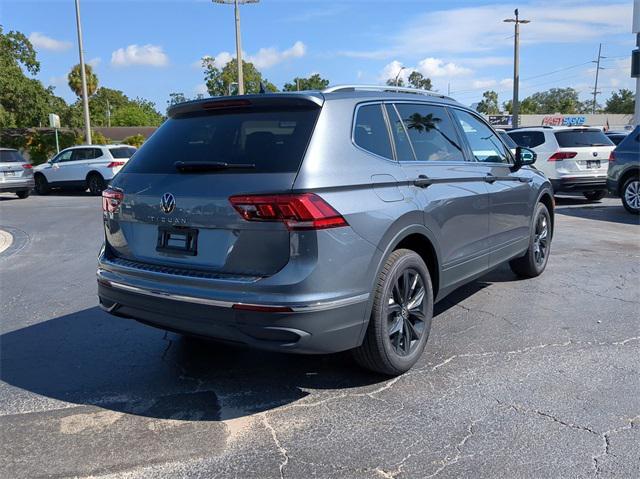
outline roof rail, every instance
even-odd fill
[[[451,97],[435,92],[421,89],[388,85],[370,85],[348,84],[340,85],[331,86],[321,91],[322,94],[344,91],[371,91],[392,92],[396,92],[418,94],[453,100]]]

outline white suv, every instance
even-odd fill
[[[580,192],[589,200],[594,201],[603,198],[607,193],[606,181],[609,157],[615,146],[600,128],[578,127],[544,127],[528,127],[511,130],[507,133],[518,145],[533,149],[537,154],[537,161],[535,167],[543,172],[550,180],[555,192]]]
[[[89,189],[92,194],[99,196],[107,184],[136,151],[135,147],[123,144],[116,145],[83,145],[71,147],[62,151],[46,163],[34,168],[35,189],[37,193],[43,195],[48,193],[51,188],[58,188]]]

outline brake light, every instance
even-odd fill
[[[561,161],[565,159],[569,159],[573,158],[577,156],[577,152],[557,151],[559,152],[554,153],[548,160],[549,161]]]
[[[616,160],[615,156],[615,152],[612,150],[610,153],[608,161],[610,162],[614,162]]]
[[[332,207],[320,197],[312,193],[304,193],[300,194],[268,195],[241,195],[229,197],[229,201],[246,221],[277,221],[285,223],[289,230],[313,230],[347,226],[346,220]]]
[[[27,163],[23,164],[22,163],[22,167],[25,169],[31,169],[34,167],[31,164]]]
[[[107,166],[108,168],[112,168],[122,166],[126,163],[122,161],[111,161]]]
[[[120,206],[124,198],[124,193],[118,189],[108,188],[102,191],[102,206],[103,212],[113,213],[118,212]]]

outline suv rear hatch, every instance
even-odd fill
[[[551,156],[549,161],[557,161],[556,168],[561,175],[582,176],[606,176],[609,156],[615,147],[611,141],[599,128],[575,128],[555,132],[554,134],[559,147],[558,151]]]
[[[170,117],[135,154],[112,182],[113,189],[125,193],[116,211],[105,213],[107,241],[111,253],[124,260],[184,269],[238,275],[265,276],[274,274],[288,263],[290,255],[290,231],[282,221],[246,221],[229,201],[230,196],[258,194],[281,194],[290,192],[312,134],[322,103],[319,97],[301,95],[258,95],[232,99],[226,98],[188,103],[176,106],[169,113]]]
[[[21,154],[15,150],[4,149],[0,151],[0,181],[5,182],[9,182],[13,180],[23,180],[27,177],[32,177],[33,175],[31,164],[25,161]]]

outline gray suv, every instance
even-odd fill
[[[532,277],[543,273],[549,256],[554,221],[552,188],[545,176],[530,166],[536,159],[533,151],[518,147],[514,155],[481,116],[447,97],[422,90],[348,85],[317,92],[282,93],[205,99],[172,106],[168,119],[125,166],[103,193],[105,242],[99,256],[98,283],[100,306],[109,313],[172,331],[245,344],[266,349],[302,353],[325,353],[352,350],[359,364],[390,376],[407,371],[421,356],[429,334],[434,304],[455,289],[507,261],[519,276]]]

